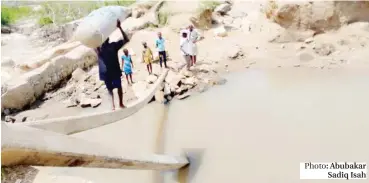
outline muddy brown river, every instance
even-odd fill
[[[284,183],[289,182],[304,182],[299,179],[299,163],[307,161],[317,162],[348,161],[369,162],[369,72],[361,70],[314,70],[298,68],[294,69],[252,70],[232,74],[227,77],[228,82],[224,85],[215,87],[204,93],[193,96],[183,101],[174,101],[168,106],[161,105],[156,103],[149,105],[131,117],[116,123],[73,135],[88,140],[103,143],[130,153],[153,152],[175,155],[186,154],[190,160],[190,166],[179,171],[167,172],[74,168],[42,168],[34,182],[63,182],[66,176],[83,179],[87,182],[104,183],[132,182],[137,183],[213,183],[236,182]],[[45,178],[45,174],[51,175],[52,180]],[[323,182],[323,180],[311,180],[307,182]],[[72,183],[82,181],[68,180]],[[334,180],[331,182],[344,182]]]

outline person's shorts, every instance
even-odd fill
[[[109,91],[110,91],[116,88],[122,88],[121,81],[120,77],[119,79],[109,80],[107,79],[104,81],[106,86]]]
[[[132,69],[130,68],[124,68],[124,72],[126,76],[127,75],[132,74]]]
[[[144,60],[145,64],[151,64],[152,63],[152,59],[150,58],[145,58]]]

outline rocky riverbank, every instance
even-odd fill
[[[130,33],[131,41],[124,47],[129,49],[135,64],[133,78],[135,82],[132,86],[128,86],[123,77],[124,98],[125,102],[133,101],[156,80],[161,71],[159,66],[156,62],[153,69],[154,75],[148,75],[145,64],[141,62],[142,41],[146,41],[153,51],[157,32],[162,32],[163,36],[167,41],[167,50],[169,54],[168,65],[170,69],[162,91],[158,91],[156,98],[160,102],[165,103],[173,99],[178,100],[184,99],[196,93],[205,91],[212,86],[225,83],[221,76],[229,72],[252,69],[291,67],[309,67],[317,69],[333,69],[337,68],[358,69],[369,69],[368,59],[369,25],[364,19],[357,23],[352,23],[350,16],[346,22],[330,22],[331,26],[322,25],[318,16],[305,20],[303,15],[299,15],[299,20],[290,19],[294,14],[294,4],[269,4],[234,1],[220,1],[206,8],[198,2],[173,2],[169,1],[147,4],[137,4],[133,6],[132,16],[122,23],[123,28]],[[92,66],[96,59],[90,65],[72,67],[55,82],[53,80],[53,87],[36,92],[35,98],[29,98],[32,104],[15,110],[4,109],[4,113],[8,116],[4,120],[10,122],[21,122],[110,110],[110,102],[104,85],[98,78],[98,67]],[[179,52],[179,35],[177,31],[190,23],[195,24],[204,38],[198,44],[199,49],[198,62],[189,72],[183,69],[184,63]],[[34,70],[63,57],[77,48],[65,46],[72,43],[65,43],[44,56],[22,65],[14,66],[26,70]],[[314,3],[300,12],[306,12],[316,6],[326,7],[330,10],[342,11],[343,5]],[[296,27],[294,21],[309,22],[311,27]],[[67,24],[69,34],[78,25],[78,21]],[[114,32],[110,37],[113,41],[121,38],[119,32]],[[331,17],[346,16],[347,14],[332,14]],[[313,14],[319,14],[319,9],[314,9]],[[324,27],[311,29],[312,25]],[[89,52],[88,56],[95,57],[93,52]],[[1,96],[7,96],[5,88]],[[357,14],[354,19],[364,17]],[[79,51],[73,51],[77,56]],[[14,83],[14,78],[10,83]]]

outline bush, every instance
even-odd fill
[[[222,3],[215,1],[202,1],[201,4],[200,9],[198,10],[202,11],[200,10],[211,9],[213,12],[214,10],[214,9]]]
[[[53,23],[52,19],[49,17],[40,17],[38,21],[38,24],[42,26],[46,25],[51,24]]]
[[[2,6],[1,9],[1,24],[4,25],[8,25],[15,22],[17,20],[25,16],[26,16],[30,15],[31,11],[32,10],[28,7],[12,7]]]
[[[167,12],[163,12],[159,11],[158,16],[159,25],[166,25],[168,22],[169,13]]]
[[[105,6],[114,5],[123,6],[127,6],[132,4],[136,2],[135,0],[119,0],[115,1],[105,1],[104,4]]]

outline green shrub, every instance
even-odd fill
[[[168,22],[169,13],[167,12],[165,12],[159,11],[158,16],[159,25],[166,25]]]
[[[32,10],[28,7],[12,7],[2,6],[1,9],[1,24],[4,25],[8,25],[15,22],[17,20],[25,16],[26,16],[30,15],[31,11]]]
[[[42,26],[46,25],[51,24],[53,23],[52,19],[49,17],[40,17],[38,21],[38,24]]]
[[[207,9],[211,9],[213,11],[216,7],[220,5],[222,3],[215,1],[202,1],[200,6],[199,11]]]
[[[105,1],[104,4],[105,6],[114,5],[123,6],[127,6],[132,4],[136,2],[137,1],[131,0],[118,0],[116,1]]]

